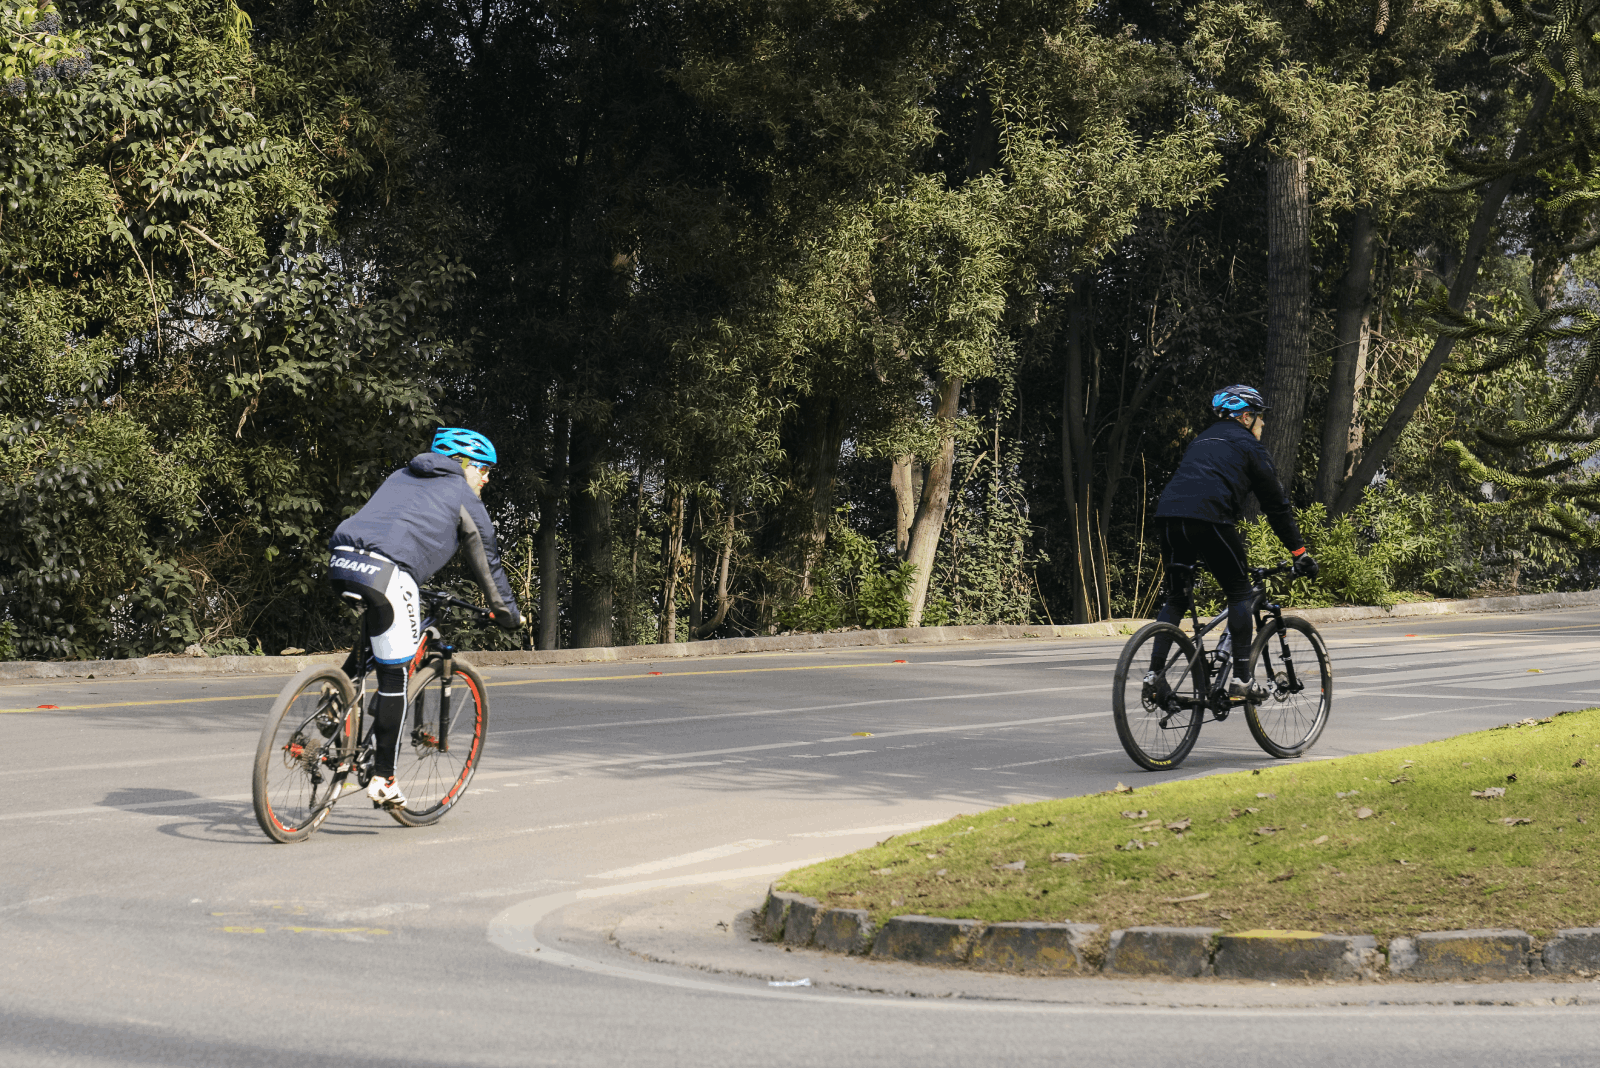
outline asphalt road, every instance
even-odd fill
[[[900,830],[997,805],[1267,764],[1239,719],[1208,728],[1183,768],[1163,776],[1138,771],[1120,750],[1109,713],[1109,685],[1119,640],[994,643],[490,671],[492,719],[485,760],[467,798],[438,826],[410,831],[351,797],[307,844],[275,846],[257,829],[249,806],[249,766],[262,718],[283,678],[80,680],[0,684],[0,721],[11,757],[0,768],[0,1065],[209,1065],[408,1066],[547,1065],[1053,1065],[1594,1064],[1599,1011],[1585,1007],[1354,1007],[1299,1009],[1130,1007],[777,992],[738,976],[556,967],[489,940],[497,916],[563,891],[614,888],[625,912],[629,889],[732,871],[756,873],[859,848]],[[1310,759],[1381,749],[1600,702],[1600,610],[1324,627],[1336,664],[1333,720]]]

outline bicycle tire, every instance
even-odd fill
[[[458,657],[454,661],[445,749],[440,749],[438,725],[443,693],[441,662],[430,661],[415,672],[408,688],[408,705],[401,750],[395,771],[396,779],[407,799],[405,805],[386,809],[395,820],[409,827],[427,826],[440,820],[464,794],[481,758],[490,711],[482,678],[470,663]]]
[[[1204,698],[1209,671],[1191,639],[1174,625],[1157,622],[1144,626],[1129,639],[1119,659],[1114,680],[1113,713],[1119,739],[1133,761],[1146,770],[1163,771],[1178,767],[1195,746],[1205,713]],[[1143,693],[1144,677],[1151,663],[1152,643],[1163,635],[1172,641],[1163,675],[1172,693],[1164,706]]]
[[[1331,663],[1321,635],[1309,622],[1297,617],[1283,617],[1281,628],[1276,620],[1268,620],[1251,646],[1250,675],[1271,690],[1263,702],[1246,704],[1246,721],[1259,746],[1272,757],[1283,759],[1300,756],[1315,744],[1327,723],[1331,709],[1332,687]],[[1315,673],[1305,670],[1314,662]]]
[[[341,770],[340,752],[347,749],[356,699],[353,685],[344,672],[333,666],[309,666],[291,679],[272,706],[258,742],[252,776],[252,801],[258,823],[269,838],[285,845],[305,840],[323,823],[339,795],[348,776],[348,764]]]

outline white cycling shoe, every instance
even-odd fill
[[[367,795],[375,807],[383,808],[403,806],[406,802],[405,796],[393,777],[385,777],[373,777],[367,789]]]
[[[1233,676],[1228,685],[1228,696],[1232,699],[1245,701],[1252,704],[1257,704],[1264,700],[1268,695],[1266,688],[1258,684],[1252,679],[1241,679]]]

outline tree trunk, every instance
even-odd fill
[[[1271,408],[1262,440],[1270,453],[1286,494],[1293,488],[1298,447],[1303,428],[1309,371],[1310,317],[1309,195],[1305,154],[1271,159],[1268,170],[1268,290],[1266,364],[1262,388]]]
[[[791,468],[796,501],[802,596],[810,595],[812,587],[812,571],[825,546],[832,513],[835,482],[846,422],[846,404],[840,398],[815,396],[802,401],[795,415]]]
[[[676,599],[684,532],[685,495],[681,487],[672,487],[667,498],[667,511],[670,519],[663,549],[663,566],[665,574],[663,590],[663,609],[660,639],[663,644],[676,642],[677,603]]]
[[[1346,482],[1334,505],[1333,514],[1342,514],[1355,507],[1426,396],[1453,349],[1454,337],[1442,334],[1434,344],[1427,359],[1395,406],[1378,435],[1363,449],[1357,469]],[[1518,175],[1507,172],[1489,183],[1475,218],[1449,294],[1449,305],[1458,311],[1464,307],[1476,281],[1491,230]],[[1532,107],[1514,143],[1508,160],[1515,161],[1527,154],[1553,98],[1554,85],[1541,75]]]
[[[916,514],[910,533],[907,560],[915,566],[914,578],[907,596],[909,603],[908,626],[920,626],[930,584],[932,568],[948,505],[955,455],[954,435],[948,431],[943,435],[939,456],[927,468]],[[960,375],[941,377],[936,387],[935,418],[946,423],[954,420],[958,413],[962,379]]]
[[[691,640],[700,628],[704,618],[704,573],[703,530],[697,493],[690,540],[691,547],[690,586],[690,618],[689,623]]]
[[[569,420],[558,415],[554,420],[550,458],[543,490],[538,497],[540,509],[540,525],[538,535],[541,596],[539,610],[538,647],[542,651],[560,648],[560,622],[559,618],[562,572],[558,532],[561,506],[566,478]]]
[[[606,492],[591,492],[591,486],[602,474],[603,456],[606,444],[603,428],[577,422],[572,431],[572,474],[568,489],[569,508],[572,519],[573,562],[571,619],[573,648],[609,647],[613,641],[613,613],[612,502]]]
[[[894,461],[891,467],[890,482],[896,501],[896,517],[895,534],[896,553],[900,560],[906,559],[909,548],[910,532],[915,516],[919,488],[916,484],[919,465],[914,455],[908,454]]]
[[[729,592],[729,579],[735,529],[735,519],[731,508],[729,507],[724,534],[724,544],[721,551],[717,574],[717,609],[714,617],[700,626],[692,636],[698,639],[706,638],[720,626],[725,619],[731,606],[731,598]]]
[[[1325,410],[1315,498],[1331,508],[1348,467],[1348,459],[1359,438],[1359,425],[1355,418],[1364,377],[1369,337],[1370,285],[1377,241],[1370,210],[1360,210],[1351,219],[1349,262],[1338,292],[1336,310],[1336,342]]]
[[[1079,292],[1087,282],[1081,279],[1067,299],[1067,334],[1063,383],[1061,436],[1064,491],[1070,528],[1073,559],[1072,588],[1073,621],[1078,623],[1095,622],[1109,615],[1108,575],[1093,496],[1095,469],[1091,430],[1097,381],[1085,390],[1086,355],[1092,355],[1093,342],[1089,335],[1087,299]]]

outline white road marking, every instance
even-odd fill
[[[49,764],[0,771],[0,777],[46,774],[53,775],[86,771],[116,770],[130,768],[159,766],[165,764],[249,759],[253,753],[247,746],[237,750],[219,753],[179,755],[153,759],[64,766]]]
[[[1516,702],[1496,702],[1488,704],[1476,704],[1444,709],[1440,709],[1389,717],[1381,717],[1380,721],[1388,721],[1403,720],[1453,712],[1467,711],[1504,706]]]
[[[1092,685],[1060,686],[964,694],[949,694],[860,701],[780,709],[748,710],[636,720],[576,724],[492,731],[496,737],[514,734],[595,729],[610,727],[642,726],[705,721],[727,718],[777,715],[885,705],[1014,696],[1042,693],[1082,691],[1101,688],[1100,684]],[[536,697],[535,693],[517,696]]]
[[[868,754],[876,752],[876,750],[870,749],[862,749],[858,750],[841,751],[825,754],[823,756],[831,757],[855,755]]]
[[[982,768],[974,768],[971,770],[983,772],[1009,769],[1063,761],[1099,755],[1104,755],[1123,752],[1121,748],[1094,751],[1036,760]]]
[[[629,878],[691,865],[730,856],[742,852],[778,844],[776,840],[749,839],[678,856],[618,869],[588,876],[593,879],[606,879]]]
[[[928,821],[836,830],[792,833],[789,837],[808,838],[826,838],[862,835],[895,834],[920,829],[942,821],[937,819]]]
[[[412,844],[420,846],[446,844],[468,841],[490,840],[531,834],[598,826],[605,826],[625,823],[650,821],[665,818],[663,813],[648,812],[602,819],[519,829],[422,840]]]
[[[720,761],[686,761],[688,762],[644,764],[636,765],[639,770],[662,770],[695,767],[717,766],[726,762]]]

